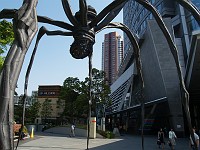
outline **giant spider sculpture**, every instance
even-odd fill
[[[22,6],[18,9],[11,10],[5,9],[0,12],[0,19],[4,18],[13,19],[15,39],[9,51],[4,64],[3,69],[0,75],[0,141],[0,150],[14,150],[13,141],[13,100],[15,87],[22,67],[24,58],[30,44],[37,31],[37,23],[40,22],[50,24],[61,28],[68,31],[63,31],[59,30],[55,31],[49,31],[44,27],[40,28],[36,41],[36,43],[27,72],[25,80],[24,97],[24,101],[26,96],[29,75],[34,58],[35,53],[40,39],[44,34],[50,35],[73,36],[74,40],[69,51],[73,57],[77,59],[82,59],[89,56],[90,64],[90,70],[91,68],[91,58],[95,41],[95,34],[106,28],[119,28],[125,32],[130,40],[133,47],[133,53],[137,69],[138,76],[141,82],[141,95],[143,95],[144,81],[143,83],[142,69],[140,59],[140,51],[137,36],[133,33],[122,23],[110,23],[118,14],[128,0],[115,0],[106,7],[98,14],[96,13],[95,9],[87,5],[86,0],[79,0],[79,6],[80,10],[73,15],[68,0],[62,0],[62,3],[65,13],[71,24],[60,21],[53,20],[47,17],[41,16],[37,16],[36,12],[36,8],[38,0],[24,0]],[[189,108],[189,95],[185,87],[183,78],[178,59],[177,49],[160,15],[154,6],[146,0],[134,0],[143,6],[152,13],[159,26],[167,40],[175,61],[181,86],[184,96],[182,99],[182,103],[186,114],[189,128],[193,138]],[[188,0],[177,0],[175,1],[190,11],[200,26],[200,11]],[[144,110],[143,96],[141,96],[141,109]],[[144,118],[144,113],[142,116],[142,121]],[[144,149],[143,144],[142,145],[142,149]],[[22,124],[24,124],[24,119]]]

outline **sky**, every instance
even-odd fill
[[[82,59],[74,59],[71,55],[69,51],[71,45],[73,41],[73,37],[59,36],[48,36],[44,35],[40,41],[36,54],[29,78],[28,87],[28,94],[30,97],[33,91],[37,91],[39,85],[63,85],[64,80],[69,77],[77,77],[82,82],[88,75],[88,58]],[[60,0],[38,0],[37,10],[37,14],[41,16],[46,16],[52,19],[66,22],[71,24],[65,14]],[[118,29],[105,29],[96,35],[95,41],[96,42],[93,48],[93,52],[92,67],[101,70],[102,62],[102,43],[104,39],[104,34],[111,32],[116,31],[123,36],[123,32]],[[23,94],[25,77],[26,72],[27,68],[35,42],[35,37],[26,55],[24,62],[17,84],[16,92],[20,95]],[[0,10],[5,9],[18,9],[22,4],[23,0],[1,0],[0,5]],[[86,0],[88,4],[94,7],[98,13],[109,4],[113,1],[111,0]],[[74,13],[79,10],[79,0],[69,0],[73,14]],[[49,30],[63,30],[63,29],[42,23],[39,23],[38,27],[45,26]],[[119,15],[112,22],[122,22],[122,15],[123,17],[122,10]]]

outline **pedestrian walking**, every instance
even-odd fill
[[[167,127],[165,127],[164,126],[163,131],[165,135],[165,137],[167,137],[169,132],[168,131]]]
[[[176,135],[174,131],[173,130],[172,128],[169,132],[169,142],[168,143],[171,148],[171,150],[174,150],[176,143],[177,136]]]
[[[75,127],[74,122],[71,126],[71,132],[73,137],[75,137]]]
[[[189,146],[192,150],[199,150],[199,137],[196,133],[196,129],[195,128],[191,129],[193,130],[195,143],[196,143],[197,149],[195,147],[195,145],[192,139],[191,135],[190,134]]]
[[[159,148],[165,149],[164,148],[165,143],[164,138],[165,136],[163,131],[161,127],[160,130],[158,132],[158,141],[161,143],[157,145],[159,145]],[[157,141],[157,143],[158,143],[158,142]],[[161,146],[161,147],[160,148],[160,146]]]

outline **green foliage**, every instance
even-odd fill
[[[107,131],[106,134],[107,134],[107,138],[111,139],[114,138],[115,138],[115,134],[113,132]]]
[[[93,110],[96,115],[97,111],[97,108],[99,108],[98,112],[99,111],[101,112],[101,116],[102,116],[104,112],[103,111],[103,107],[105,107],[105,106],[109,100],[110,89],[109,85],[106,84],[105,77],[105,72],[102,71],[95,68],[93,68],[92,71],[92,84],[93,100]]]
[[[25,123],[34,123],[35,120],[38,116],[39,118],[39,111],[41,107],[41,105],[37,100],[34,104],[33,102],[33,105],[27,108],[26,113],[26,118],[27,118],[30,120]]]
[[[113,132],[109,131],[107,131],[97,130],[97,133],[103,136],[103,137],[111,139],[111,138],[115,138],[115,134]]]
[[[12,44],[13,40],[14,40],[14,36],[13,27],[12,23],[8,22],[5,20],[4,20],[0,22],[0,54],[4,53],[7,49],[6,46]]]
[[[57,102],[57,108],[64,108],[65,107],[65,103],[64,100],[60,99],[58,99]]]
[[[107,138],[107,132],[106,131],[98,130],[97,129],[97,133],[101,135],[105,138]]]
[[[34,102],[36,103],[33,103],[33,105],[25,108],[25,116],[26,124],[33,123],[34,123],[35,120],[38,116],[39,118],[39,110],[41,106],[42,105],[38,102]],[[14,120],[15,120],[20,123],[22,122],[23,105],[22,99],[23,95],[22,94],[19,98],[19,100],[18,105],[15,105],[14,108]]]
[[[65,101],[65,105],[63,114],[61,116],[66,118],[70,118],[71,121],[73,121],[74,117],[85,118],[86,118],[88,113],[89,95],[89,80],[88,76],[84,81],[79,81],[79,79],[78,78],[68,77],[64,82],[61,90],[60,99],[64,100]],[[96,112],[97,103],[101,109],[103,109],[103,105],[106,105],[109,100],[110,89],[109,86],[105,84],[105,73],[93,67],[92,72],[92,83],[91,87],[92,95],[92,112]],[[57,107],[62,107],[62,104],[59,104],[60,102],[57,103],[60,105]]]
[[[53,109],[52,110],[51,100],[47,98],[48,99],[44,99],[46,100],[42,103],[42,107],[41,114],[42,118],[45,118],[45,120],[52,115],[51,114],[51,113]]]
[[[23,107],[23,102],[22,101],[23,95],[21,95],[20,94],[19,99],[18,105],[15,105],[14,108],[14,120],[17,122],[21,123],[22,121]],[[27,109],[26,107],[25,109]]]
[[[70,121],[73,122],[74,117],[77,116],[76,101],[77,97],[79,96],[80,90],[80,82],[78,78],[68,77],[64,82],[61,90],[60,99],[64,100],[65,101],[65,105],[63,114],[61,116],[63,117],[70,118]]]
[[[1,72],[4,61],[4,57],[0,56],[0,72]]]
[[[21,105],[15,105],[14,108],[14,120],[16,120],[16,121],[21,123],[22,121],[22,116],[23,106]]]
[[[8,22],[5,20],[1,21],[0,22],[0,72],[1,72],[4,60],[4,57],[1,55],[4,54],[6,52],[8,44],[9,45],[11,45],[14,39],[14,36],[13,27],[12,23]]]
[[[80,86],[80,82],[78,78],[69,77],[64,81],[63,86],[63,88],[68,89],[74,89],[72,90],[76,92],[79,91]]]
[[[77,116],[79,117],[83,117],[83,119],[86,115],[87,117],[88,111],[88,95],[84,94],[81,94],[77,97],[76,101],[75,105],[76,105]]]

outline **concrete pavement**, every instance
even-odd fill
[[[19,141],[21,142],[17,150],[65,150],[63,149],[72,150],[85,150],[87,146],[87,141],[86,137],[70,137],[66,135],[61,134],[43,133],[37,133],[34,137],[33,139],[27,139],[23,141]],[[120,138],[110,139],[101,138],[91,139],[89,141],[89,149],[92,150],[141,150],[141,137],[139,136],[135,136],[125,135],[123,136],[118,137]],[[144,150],[155,150],[159,149],[157,145],[156,144],[156,140],[157,142],[156,136],[145,136],[144,146]],[[179,138],[181,139],[177,139],[177,144],[175,148],[177,150],[188,150],[188,139],[186,138]],[[169,146],[165,144],[165,150],[170,150]]]

